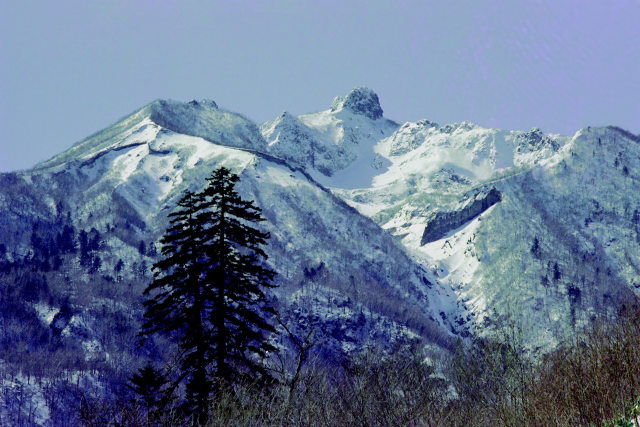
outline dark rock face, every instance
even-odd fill
[[[380,105],[377,94],[371,90],[365,87],[359,87],[354,89],[344,98],[337,98],[332,105],[332,109],[336,109],[342,102],[343,107],[357,114],[363,115],[373,120],[383,117],[383,111]]]
[[[517,147],[517,151],[522,152],[528,152],[543,149],[546,145],[556,150],[559,148],[558,142],[545,134],[538,128],[534,128],[529,131],[521,134],[516,137]]]
[[[218,109],[218,106],[216,102],[212,100],[202,100],[198,101],[194,99],[193,101],[188,102],[188,104],[195,107],[204,108],[209,108]]]
[[[421,245],[440,239],[450,231],[461,226],[479,215],[493,205],[501,201],[501,194],[495,187],[488,190],[477,191],[469,196],[461,203],[460,208],[453,211],[441,212],[434,213],[429,220],[423,234],[421,241]]]

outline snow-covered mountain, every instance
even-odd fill
[[[373,145],[379,140],[389,136],[400,126],[396,123],[383,117],[383,112],[376,94],[368,88],[360,87],[353,90],[344,98],[340,97],[335,98],[330,109],[297,117],[285,112],[274,120],[261,125],[262,134],[268,143],[268,151],[274,155],[306,170],[319,182],[325,185],[342,188],[355,188],[369,186],[372,179],[386,164],[383,158],[372,150]]]
[[[240,192],[263,208],[266,230],[271,232],[268,250],[270,265],[279,273],[276,280],[280,286],[274,293],[282,312],[294,323],[319,329],[324,352],[340,353],[358,348],[370,341],[387,344],[422,337],[445,346],[451,326],[437,320],[429,299],[430,275],[411,259],[393,237],[312,178],[317,171],[309,171],[297,162],[283,160],[261,135],[257,126],[242,116],[221,109],[212,101],[192,101],[187,103],[156,101],[31,170],[3,175],[1,215],[4,219],[3,241],[7,250],[6,258],[11,262],[28,255],[34,223],[55,224],[58,217],[66,215],[76,230],[97,230],[102,239],[100,266],[92,275],[112,276],[119,262],[124,264],[122,281],[133,281],[125,299],[131,304],[139,303],[139,296],[151,273],[138,271],[153,264],[153,257],[139,251],[140,241],[148,247],[158,240],[166,228],[168,214],[184,190],[201,188],[214,167],[225,166],[240,174]],[[330,121],[337,139],[329,144],[351,150],[363,141],[356,139],[358,132],[386,129],[395,125],[383,119],[360,118],[361,111],[350,102],[342,101],[326,117],[338,115]],[[84,323],[98,315],[89,308],[93,295],[82,295],[89,305],[73,300],[81,298],[74,289],[70,303]],[[90,274],[84,273],[77,278],[69,277],[69,286],[92,280]],[[94,340],[92,332],[83,331],[89,337],[78,337],[82,342]],[[126,305],[121,308],[129,312],[132,308]],[[322,137],[323,132],[309,128]],[[352,154],[354,163],[360,158]]]
[[[517,319],[532,349],[549,349],[560,339],[594,317],[614,314],[640,296],[640,152],[639,137],[614,127],[582,129],[572,137],[544,134],[538,129],[522,132],[485,129],[470,123],[462,123],[441,127],[430,121],[406,123],[391,136],[380,140],[373,150],[392,164],[375,178],[367,188],[334,191],[363,213],[397,237],[414,260],[433,271],[446,292],[456,293],[458,303],[442,317],[454,315],[461,307],[474,314],[470,327],[474,333],[481,335],[500,327],[503,319]]]
[[[223,165],[240,174],[239,192],[262,207],[271,236],[267,250],[270,266],[279,273],[273,297],[285,320],[302,332],[311,328],[316,331],[319,352],[330,358],[355,351],[370,343],[389,347],[405,341],[421,341],[437,351],[446,351],[458,337],[489,334],[512,322],[522,327],[528,347],[535,351],[548,350],[582,324],[600,315],[614,315],[640,295],[640,137],[614,127],[581,129],[573,137],[545,134],[537,128],[527,132],[488,129],[466,122],[442,126],[427,120],[398,124],[384,117],[377,94],[366,88],[356,88],[344,97],[337,97],[329,110],[298,116],[286,113],[262,125],[218,107],[214,101],[155,101],[31,170],[0,174],[0,287],[4,304],[20,305],[2,318],[5,329],[30,322],[29,336],[40,334],[97,371],[122,375],[138,350],[152,357],[163,349],[159,345],[141,350],[130,348],[141,317],[141,293],[151,277],[149,268],[157,255],[156,243],[167,226],[167,215],[185,189],[198,190],[213,169]],[[20,365],[7,350],[0,358],[13,367]],[[39,347],[17,332],[9,339]],[[84,376],[87,370],[65,361]],[[86,385],[96,386],[95,376]]]
[[[326,142],[327,123],[346,124],[358,119],[357,129],[367,129],[342,165],[331,161],[332,168],[326,171],[309,161],[314,155],[304,155],[302,160],[291,159],[307,170],[324,173],[316,178],[355,208],[395,236],[412,259],[437,277],[431,290],[432,306],[444,321],[454,321],[458,328],[480,335],[492,332],[510,318],[521,326],[530,349],[547,350],[595,316],[613,315],[640,296],[640,204],[638,182],[640,175],[639,137],[614,127],[581,130],[572,137],[543,133],[539,128],[526,132],[489,129],[467,122],[441,126],[428,120],[398,124],[383,121],[377,97],[369,89],[357,88],[344,98],[337,98],[331,110],[298,117],[286,114],[260,127],[271,148],[284,141],[287,149],[300,141],[306,152],[322,152],[321,146],[344,148],[344,141],[334,138]],[[368,100],[355,109],[345,108],[350,98]]]

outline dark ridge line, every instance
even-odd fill
[[[80,167],[89,166],[93,164],[97,160],[107,154],[113,152],[121,151],[143,145],[148,145],[148,142],[139,142],[137,143],[133,143],[121,146],[109,148],[104,150],[97,153],[93,156],[85,160],[80,162]]]
[[[640,135],[635,135],[629,131],[626,130],[617,126],[606,126],[606,129],[609,129],[617,132],[630,139],[635,142],[640,143]]]

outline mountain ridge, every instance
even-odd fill
[[[214,101],[192,101],[185,103],[159,99],[126,117],[122,122],[129,123],[133,117],[145,116],[163,132],[174,132],[202,138],[212,143],[243,150],[302,174],[340,204],[345,203],[370,218],[402,240],[412,234],[424,236],[427,217],[447,209],[455,209],[455,203],[463,193],[522,174],[527,175],[533,167],[546,167],[562,160],[567,146],[575,138],[544,134],[536,128],[526,132],[486,129],[467,121],[443,126],[427,120],[399,125],[382,117],[382,109],[376,94],[365,88],[356,88],[346,96],[336,98],[330,109],[297,117],[285,112],[272,122],[266,122],[258,127],[243,116],[220,109]],[[416,198],[429,193],[435,194],[434,204],[427,204],[415,221],[411,221],[398,228],[391,216],[400,207],[404,213]],[[325,150],[336,147],[328,158],[330,169],[324,170],[313,161],[313,152]],[[129,134],[123,141],[129,144],[110,147],[115,151],[139,147],[143,142],[131,142]],[[360,188],[344,180],[345,172],[366,177],[359,180]],[[634,141],[636,137],[632,134],[614,127],[593,129],[608,129]],[[149,143],[149,154],[163,153],[162,149],[155,140]],[[415,252],[417,244],[401,243],[409,253]],[[150,123],[145,123],[132,135],[149,131]],[[459,303],[447,302],[450,315],[456,316],[454,306]],[[109,154],[105,151],[94,153],[91,160]],[[402,182],[397,182],[396,168],[401,174]],[[575,133],[591,132],[590,126]],[[98,143],[98,148],[104,148],[103,137]],[[364,193],[371,200],[362,204]],[[388,131],[375,127],[380,122]],[[455,292],[445,287],[442,294]],[[119,121],[113,126],[116,130],[122,127]],[[375,137],[370,129],[381,131]],[[347,183],[341,187],[335,187],[339,182]],[[109,133],[108,129],[96,134]]]
[[[212,170],[223,165],[240,175],[239,192],[256,202],[267,219],[269,266],[279,273],[273,299],[294,332],[302,334],[309,328],[317,329],[317,355],[330,360],[350,355],[371,344],[385,348],[418,343],[435,355],[451,352],[457,339],[469,340],[499,333],[515,319],[522,328],[524,348],[533,355],[543,354],[597,316],[613,317],[640,296],[640,175],[640,137],[616,127],[584,128],[569,136],[546,134],[536,128],[526,131],[489,129],[466,121],[442,126],[428,120],[400,124],[385,118],[378,97],[369,89],[357,88],[322,111],[296,116],[286,112],[260,125],[209,100],[185,102],[156,100],[30,170],[0,174],[0,291],[29,297],[9,299],[13,308],[3,317],[22,309],[36,331],[13,339],[29,343],[30,337],[43,333],[80,361],[68,369],[84,373],[89,362],[120,379],[129,374],[127,367],[115,366],[113,360],[136,361],[136,351],[124,345],[141,320],[141,293],[150,278],[149,267],[157,257],[157,243],[167,224],[167,215],[185,189],[198,190]],[[501,197],[485,205],[479,192],[495,190]],[[143,351],[158,358],[165,350],[160,343]],[[6,348],[0,360],[15,358]],[[438,232],[424,240],[430,226]],[[35,347],[46,354],[46,346]]]

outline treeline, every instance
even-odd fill
[[[25,227],[22,244],[0,244],[0,425],[77,425],[79,400],[83,393],[95,392],[112,401],[126,382],[126,378],[141,353],[148,354],[149,349],[132,346],[139,324],[142,281],[150,275],[144,259],[155,255],[155,245],[141,241],[132,251],[140,257],[126,257],[127,263],[118,258],[119,253],[106,253],[106,240],[110,235],[109,230],[85,229],[73,224],[70,214],[65,213],[51,220],[40,219]]]
[[[459,396],[454,402],[456,414],[453,424],[468,425],[612,425],[625,425],[623,420],[633,419],[639,422],[640,374],[640,311],[635,307],[622,312],[616,321],[600,320],[591,324],[552,352],[535,361],[524,355],[517,328],[507,329],[498,341],[479,341],[469,348],[460,347],[449,366],[449,377]]]
[[[640,310],[628,310],[615,322],[596,322],[538,362],[533,360],[523,351],[518,328],[509,328],[499,339],[474,341],[470,346],[460,343],[456,352],[448,359],[426,362],[420,351],[401,348],[391,354],[371,349],[340,365],[328,365],[317,359],[307,359],[302,345],[297,359],[291,361],[286,369],[276,363],[270,366],[278,383],[267,389],[248,382],[238,383],[210,398],[207,426],[228,425],[380,425],[471,426],[611,425],[632,426],[631,421],[640,422]],[[117,405],[107,405],[102,401],[85,399],[78,408],[80,418],[85,425],[134,425],[167,426],[191,425],[188,419],[181,416],[176,405],[142,398],[131,392],[121,397]]]

